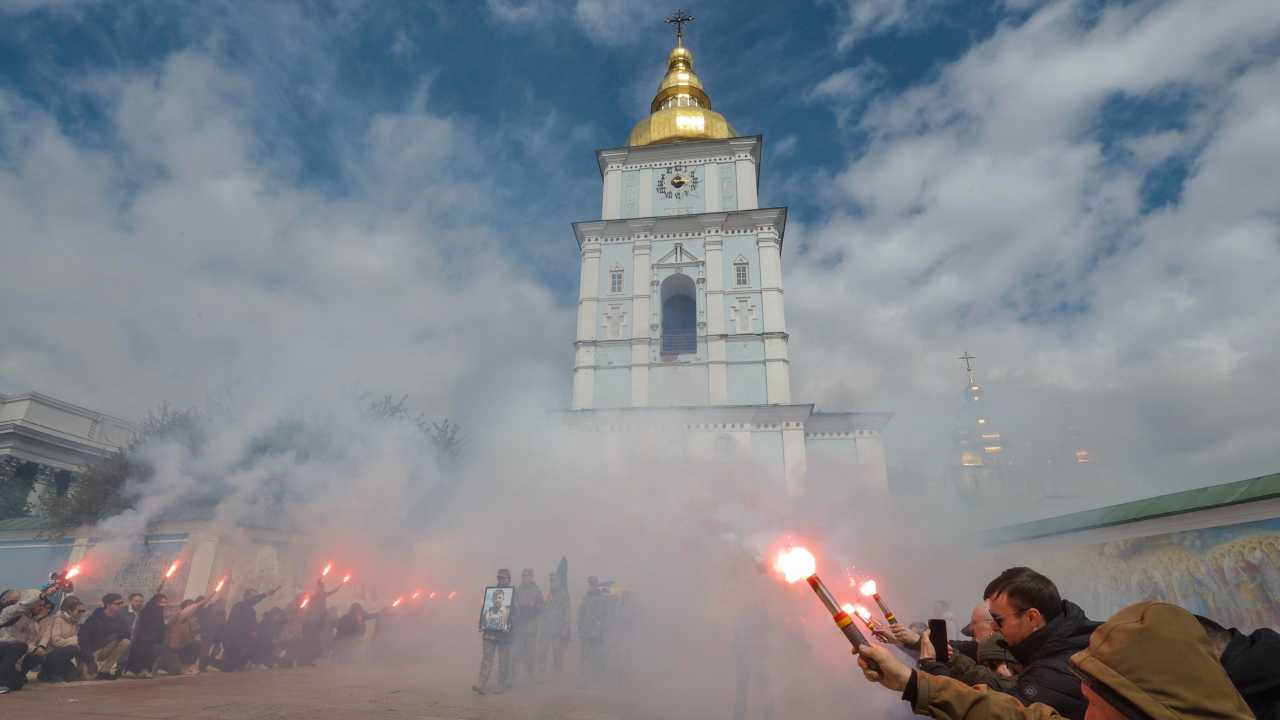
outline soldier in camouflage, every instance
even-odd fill
[[[473,686],[473,691],[482,695],[488,692],[500,693],[510,688],[511,662],[511,632],[505,631],[488,630],[483,627],[483,610],[480,628],[482,632],[482,659],[480,667],[478,684]],[[510,570],[500,569],[497,574],[497,587],[512,588]],[[497,687],[489,690],[488,683],[496,655],[499,666],[499,678]]]

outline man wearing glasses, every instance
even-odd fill
[[[116,593],[108,593],[102,597],[102,607],[96,608],[79,630],[79,642],[82,652],[93,661],[95,678],[100,679],[117,679],[123,669],[122,658],[130,646],[131,623],[128,617],[123,597]]]
[[[1007,691],[1027,705],[1038,702],[1049,706],[1070,720],[1083,720],[1087,705],[1080,683],[1068,662],[1072,655],[1087,648],[1090,636],[1101,623],[1089,619],[1077,605],[1061,598],[1055,583],[1039,573],[1024,566],[1007,569],[988,585],[984,593],[993,623],[1004,639],[1003,643],[1023,667],[1013,688]]]

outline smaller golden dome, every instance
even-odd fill
[[[657,144],[689,140],[722,139],[735,137],[736,133],[723,116],[711,109],[711,102],[693,68],[693,54],[680,41],[668,56],[668,69],[651,104],[651,115],[640,121],[633,129],[627,143],[631,146]]]

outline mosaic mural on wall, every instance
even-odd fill
[[[1062,578],[1063,595],[1082,605],[1090,615],[1102,620],[1129,604],[1150,599],[1172,602],[1229,627],[1234,626],[1246,631],[1262,627],[1280,627],[1280,517],[1267,520],[1080,546],[1059,554],[1051,564],[1054,576]]]

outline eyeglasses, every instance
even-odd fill
[[[1002,629],[1004,621],[1008,619],[1007,617],[999,615],[995,613],[991,613],[992,622],[993,622],[997,629]],[[1012,617],[1016,617],[1026,613],[1027,609],[1019,610],[1013,613]]]

